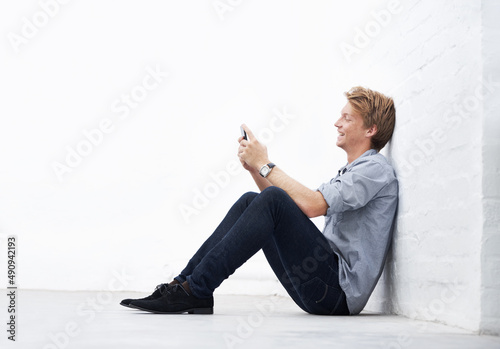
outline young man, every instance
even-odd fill
[[[139,300],[123,299],[122,305],[154,313],[190,313],[213,314],[213,291],[239,267],[261,249],[281,283],[298,306],[310,314],[347,315],[361,312],[380,277],[390,243],[398,198],[398,183],[393,169],[382,155],[378,153],[392,136],[395,122],[395,109],[393,100],[377,92],[361,87],[356,87],[345,93],[348,101],[335,125],[338,131],[336,145],[347,153],[347,162],[333,179],[314,190],[308,189],[290,177],[279,167],[270,162],[266,147],[259,142],[248,127],[242,125],[249,139],[239,138],[238,156],[243,166],[251,175],[262,193],[246,193],[235,203],[217,228],[191,259],[184,270],[171,283],[159,285],[152,295]],[[325,226],[322,233],[309,218],[325,215]]]

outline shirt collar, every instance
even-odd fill
[[[338,175],[341,175],[348,171],[358,162],[364,157],[373,155],[377,154],[377,151],[374,149],[369,149],[360,156],[350,164],[348,163],[338,170]]]

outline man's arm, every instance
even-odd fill
[[[259,173],[259,169],[264,165],[270,162],[267,153],[267,149],[264,145],[260,144],[251,131],[244,125],[243,126],[249,137],[249,140],[239,139],[240,145],[238,151],[238,155],[243,165],[251,174],[260,190],[264,189],[271,185],[276,186],[284,190],[307,216],[311,218],[326,214],[328,206],[321,193],[310,189],[304,186],[289,176],[283,171],[279,167],[275,166],[267,177],[263,178]]]
[[[318,191],[311,190],[289,176],[277,166],[275,166],[266,178],[273,185],[283,189],[294,201],[301,210],[310,218],[312,218],[326,214],[328,207],[328,205],[324,199],[323,195]]]

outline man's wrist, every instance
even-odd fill
[[[272,170],[275,166],[275,164],[271,162],[269,162],[265,164],[259,169],[259,173],[262,177],[266,178],[272,171]]]
[[[259,164],[257,168],[256,169],[258,173],[262,167],[272,162],[268,159],[266,159],[264,160],[258,161],[257,164]]]

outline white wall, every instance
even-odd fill
[[[362,1],[341,3],[332,1],[195,1],[67,1],[44,0],[2,3],[0,21],[3,29],[1,78],[0,179],[0,259],[5,260],[5,240],[10,233],[19,236],[19,285],[25,289],[104,290],[118,283],[121,289],[146,291],[175,275],[220,221],[231,204],[245,191],[256,190],[251,180],[235,164],[239,125],[244,122],[268,143],[271,159],[311,189],[331,178],[346,161],[343,152],[334,146],[334,122],[345,102],[342,92],[355,85],[365,85],[395,97],[398,119],[394,139],[384,151],[396,167],[401,183],[401,198],[392,255],[383,278],[367,307],[488,332],[498,327],[498,179],[498,86],[478,91],[484,102],[475,103],[476,90],[488,82],[489,72],[498,78],[498,51],[488,34],[481,41],[481,28],[491,25],[491,36],[498,27],[492,1]],[[257,255],[222,286],[220,292],[282,293],[262,255]],[[58,176],[53,168],[56,162],[71,171]],[[314,172],[307,170],[303,164],[316,164]],[[85,133],[92,135],[95,145],[88,143]],[[6,285],[4,273],[0,273],[0,285]],[[87,153],[79,157],[71,152]],[[314,220],[322,228],[322,219]]]
[[[396,72],[402,76],[413,77],[410,81],[399,88],[395,94],[398,101],[396,133],[387,151],[397,170],[400,181],[400,203],[392,254],[383,277],[367,308],[392,312],[415,318],[442,322],[481,332],[498,333],[500,314],[498,306],[498,192],[499,188],[498,173],[498,38],[493,44],[493,33],[498,37],[498,26],[492,18],[498,18],[498,6],[489,1],[430,2],[422,1],[410,6],[395,19],[398,30],[393,32],[391,37],[383,38],[372,51],[373,69]],[[485,33],[485,25],[492,26],[489,39]]]
[[[482,266],[481,303],[481,330],[487,333],[500,334],[500,179],[500,120],[499,116],[500,106],[500,91],[498,84],[493,92],[485,97],[483,108],[484,112],[483,127],[483,148],[482,152],[483,164],[483,231],[481,260]],[[483,28],[482,46],[482,53],[484,65],[483,79],[500,81],[500,45],[500,23],[497,18],[500,11],[500,3],[496,1],[483,1],[482,14]]]
[[[480,2],[419,2],[409,8],[397,18],[399,28],[390,39],[394,49],[388,50],[388,44],[378,46],[374,51],[374,62],[380,62],[378,69],[391,70],[403,76],[414,74],[415,78],[397,90],[398,107],[397,111],[398,121],[389,153],[397,171],[400,182],[400,198],[397,223],[391,260],[386,271],[387,301],[388,310],[411,317],[438,321],[469,328],[476,326],[479,321],[480,245],[482,226],[481,179],[482,171],[480,159],[482,130],[480,105],[461,114],[465,101],[481,83],[482,71],[480,56]]]

